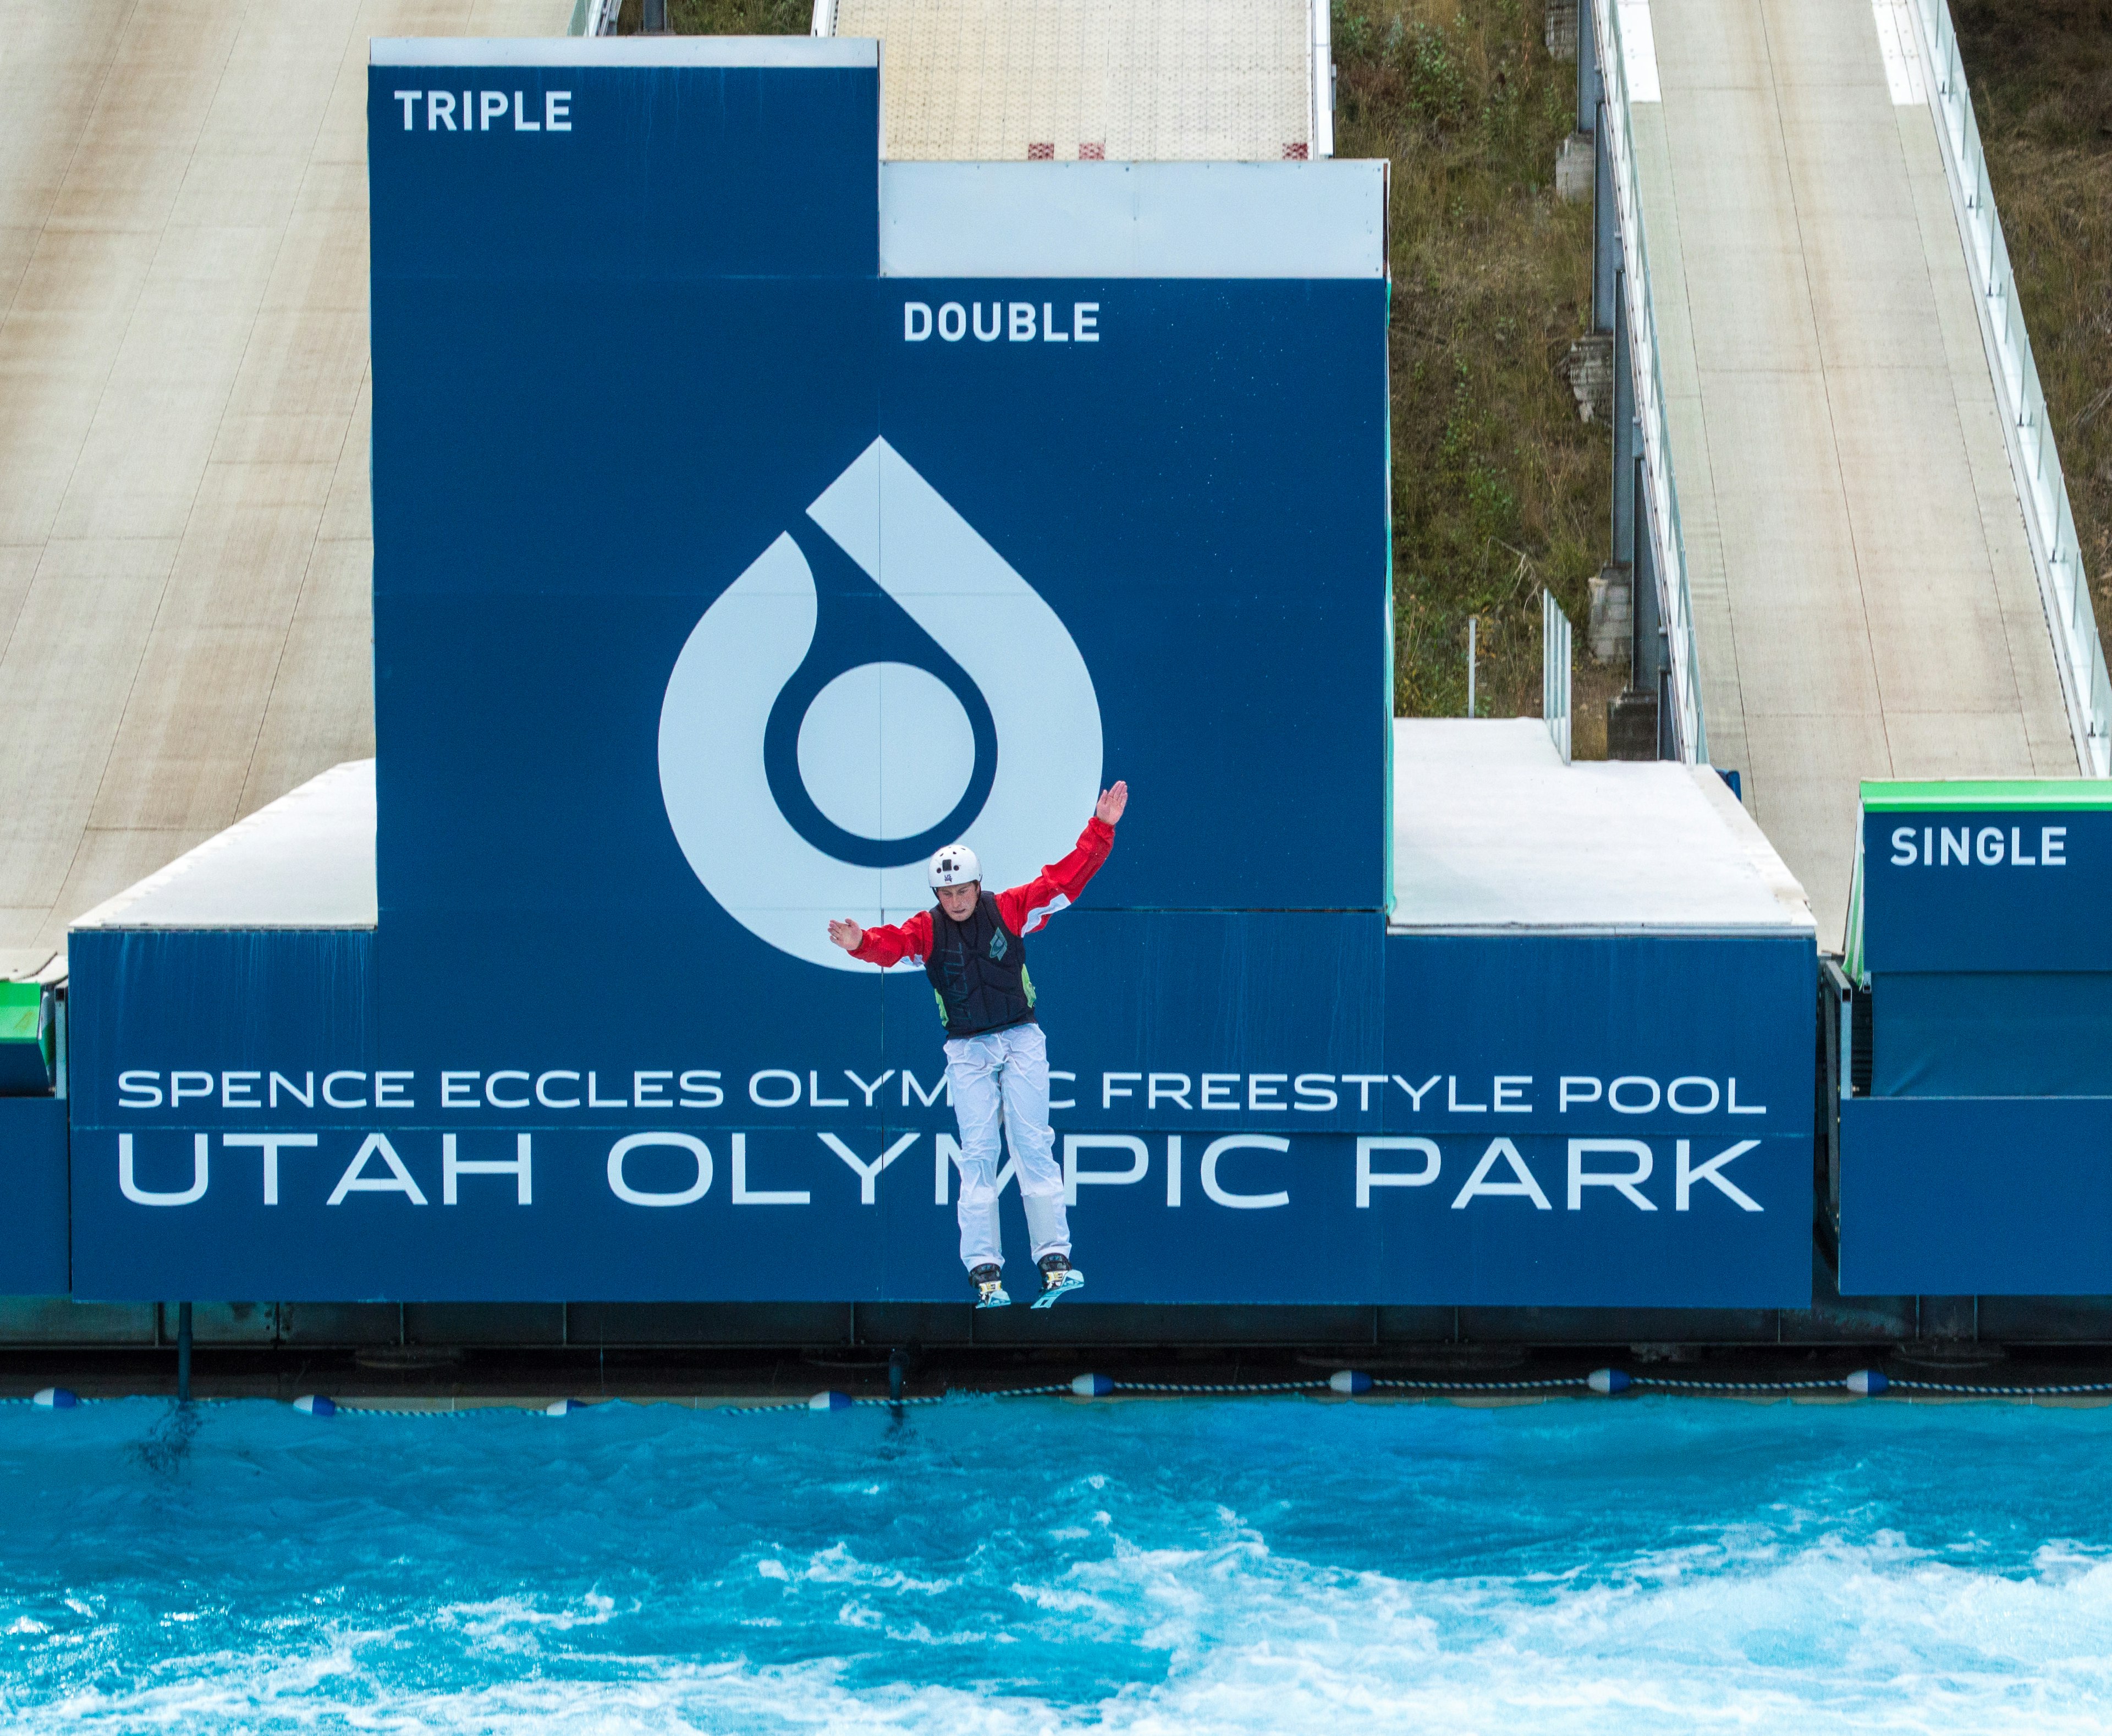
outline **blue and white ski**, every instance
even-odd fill
[[[1034,1310],[1045,1310],[1052,1306],[1066,1295],[1084,1287],[1083,1275],[1076,1269],[1067,1267],[1057,1273],[1045,1275],[1045,1288],[1031,1305]]]

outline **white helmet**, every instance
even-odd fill
[[[928,868],[929,884],[934,890],[979,882],[981,877],[981,864],[974,852],[963,844],[957,843],[942,848],[931,857]]]

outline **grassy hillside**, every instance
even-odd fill
[[[1540,694],[1539,588],[1546,584],[1581,627],[1588,582],[1607,549],[1610,454],[1604,430],[1581,422],[1559,365],[1589,318],[1590,207],[1559,203],[1551,186],[1555,153],[1573,123],[1575,67],[1545,53],[1542,5],[1513,0],[1338,0],[1334,19],[1339,80],[1337,154],[1391,159],[1394,301],[1391,358],[1395,531],[1396,710],[1404,714],[1455,715],[1464,710],[1464,622],[1479,617],[1481,711],[1495,716],[1536,712]],[[1578,723],[1604,722],[1585,682],[1580,668]]]
[[[677,34],[806,34],[811,27],[813,13],[812,0],[669,0],[670,25]],[[628,33],[639,28],[642,0],[625,0],[619,21],[620,32]]]
[[[1989,169],[2075,514],[2101,634],[2112,640],[2112,0],[1953,0],[1954,12]]]

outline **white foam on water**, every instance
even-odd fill
[[[514,1667],[548,1639],[605,1626],[621,1613],[607,1597],[559,1608],[506,1598],[436,1610],[433,1624],[461,1648],[430,1687],[376,1661],[403,1642],[403,1630],[340,1627],[309,1647],[265,1644],[171,1660],[145,1681],[98,1688],[32,1706],[0,1689],[9,1729],[362,1729],[520,1732],[830,1729],[1039,1735],[1045,1731],[1509,1732],[1806,1731],[2101,1731],[2112,1694],[2112,1561],[2076,1544],[2049,1545],[2023,1574],[1991,1574],[1916,1551],[1896,1538],[1785,1549],[1756,1538],[1736,1548],[1706,1544],[1636,1558],[1615,1581],[1585,1584],[1573,1575],[1409,1581],[1279,1558],[1244,1527],[1233,1538],[1195,1551],[1117,1547],[1112,1556],[1014,1587],[1026,1643],[1113,1641],[1165,1653],[1162,1677],[1055,1696],[997,1682],[890,1679],[883,1667],[890,1652],[988,1640],[988,1634],[907,1630],[870,1606],[843,1606],[812,1635],[833,1653],[792,1665],[551,1649],[530,1674],[467,1687],[480,1661]],[[942,1600],[946,1590],[830,1552],[819,1580],[890,1585]]]
[[[866,1732],[1007,1736],[1079,1731],[1656,1736],[1657,1732],[2096,1732],[2112,1700],[2112,1502],[2098,1493],[2111,1415],[1614,1406],[1501,1413],[1245,1406],[1000,1408],[938,1406],[898,1438],[880,1418],[797,1419],[767,1437],[751,1420],[611,1414],[553,1448],[539,1421],[337,1430],[217,1410],[180,1474],[152,1471],[127,1451],[138,1416],[92,1417],[65,1451],[0,1430],[0,1729],[74,1731]]]

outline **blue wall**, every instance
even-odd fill
[[[1864,1098],[1841,1103],[1841,1284],[1844,1294],[2112,1295],[2112,1097],[2064,1098]]]
[[[1127,778],[1133,802],[1105,871],[1029,945],[1077,1187],[1076,1252],[1099,1300],[1769,1306],[1809,1297],[1814,957],[1809,940],[1386,937],[1384,928],[1388,717],[1386,285],[1378,280],[906,281],[875,275],[876,75],[788,69],[376,69],[371,86],[380,926],[376,933],[84,936],[75,945],[73,1252],[79,1294],[322,1299],[952,1299],[959,1296],[938,1024],[921,973],[879,974],[829,948],[824,923],[925,908],[922,856],[959,832],[1009,885],[1068,849],[1103,782]],[[569,133],[430,126],[424,86],[503,81],[528,116],[567,89]]]
[[[69,1287],[69,1185],[66,1101],[53,1097],[0,1098],[0,1176],[5,1177],[7,1205],[5,1233],[0,1235],[0,1296],[45,1296],[66,1293]]]
[[[2112,907],[2103,894],[2112,877],[2112,809],[2043,808],[1868,812],[1862,820],[1865,961],[1873,973],[2112,972]],[[2060,786],[2050,779],[2040,786],[2051,795]]]
[[[1934,1098],[2088,1095],[2112,1089],[2106,1045],[2112,1034],[2112,914],[2103,892],[2112,876],[2112,811],[2047,807],[1868,812],[1863,820],[1865,962],[1873,978],[1873,1095]],[[2051,800],[2060,786],[2042,786]]]
[[[1087,908],[1059,915],[1032,943],[1058,1086],[1057,1134],[1118,1141],[1071,1148],[1076,1169],[1136,1178],[1081,1182],[1072,1222],[1099,1300],[1773,1306],[1809,1300],[1813,954],[1799,941],[1393,936],[1366,916],[1150,916]],[[952,1209],[940,1201],[939,1138],[954,1131],[940,1082],[940,1034],[922,981],[856,980],[868,1003],[855,1026],[759,1024],[673,1017],[644,1046],[608,1026],[587,984],[561,1025],[501,1040],[434,1006],[426,1027],[382,1039],[357,1005],[370,944],[363,936],[139,936],[88,949],[75,967],[75,1288],[90,1296],[255,1296],[301,1299],[945,1300],[960,1291]],[[623,1199],[609,1174],[613,1147],[639,1133],[684,1135],[709,1151],[709,1186],[680,1205]],[[700,1178],[693,1147],[644,1145],[624,1158],[619,1179],[632,1194],[685,1193]],[[120,1137],[131,1135],[136,1192],[181,1196],[197,1184],[197,1138],[207,1137],[206,1191],[183,1205],[128,1201],[119,1187]],[[529,1138],[528,1202],[517,1173],[462,1173],[446,1201],[445,1141],[462,1162],[515,1161]],[[312,1138],[280,1150],[277,1203],[265,1203],[261,1133]],[[270,1023],[226,984],[250,974],[271,984]],[[806,1193],[804,1203],[735,1199],[736,1135],[749,1193]],[[781,991],[837,980],[788,961]],[[1428,1141],[1368,1150],[1360,1202],[1358,1138]],[[838,1146],[867,1165],[898,1150],[867,1187]]]
[[[2112,868],[2112,812],[2047,807],[1868,812],[1863,822],[1865,953],[1872,979],[1872,1096],[1841,1104],[1841,1284],[1858,1293],[2097,1295],[2112,1292],[2112,1256],[2101,1231],[2112,1178],[2104,1161],[2112,1098],[2112,914],[2104,894]],[[2050,803],[2064,787],[2049,780],[2040,787]]]

